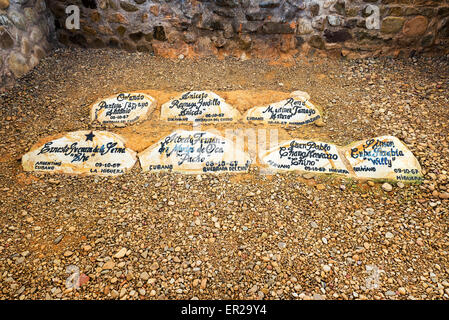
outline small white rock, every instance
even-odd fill
[[[123,247],[121,250],[116,253],[113,257],[118,259],[122,258],[126,255],[127,249]]]
[[[382,189],[387,192],[391,192],[393,189],[392,185],[388,184],[390,183],[385,183],[383,184],[382,185]]]

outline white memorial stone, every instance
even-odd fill
[[[264,106],[255,107],[249,110],[244,117],[245,121],[254,123],[275,124],[303,125],[312,123],[321,119],[321,112],[315,105],[306,98],[309,95],[300,95],[298,94],[284,100]]]
[[[156,103],[154,98],[146,94],[137,92],[133,92],[129,93],[121,93],[98,101],[91,106],[91,120],[100,122],[101,124],[122,125],[131,124],[145,119],[149,113],[155,108]]]
[[[306,92],[301,91],[297,90],[299,91],[295,91],[290,94],[293,97],[305,100],[310,100],[310,95]]]
[[[134,165],[136,161],[136,153],[126,147],[123,138],[116,134],[104,131],[78,131],[68,133],[61,137],[34,147],[22,157],[22,164],[25,171],[38,171],[60,173],[78,174],[111,175],[117,175],[122,174],[131,169]]]
[[[234,108],[225,102],[225,100],[216,94],[210,91],[192,91],[188,92],[185,92],[161,106],[161,119],[172,122],[199,122],[203,123],[220,122],[230,122],[238,120],[240,117],[240,113]]]
[[[278,171],[290,171],[295,170],[307,172],[341,174],[348,175],[349,173],[339,154],[338,149],[335,145],[323,142],[304,140],[289,140],[261,155],[262,163],[268,164],[269,168]]]
[[[411,151],[398,139],[392,136],[382,136],[371,139],[355,142],[345,147],[345,157],[349,162],[353,169],[356,177],[361,178],[396,180],[404,182],[414,182],[422,180],[421,166]]]
[[[160,171],[170,171],[186,173],[201,173],[244,172],[248,171],[251,161],[248,155],[244,151],[242,145],[237,147],[232,141],[221,136],[207,131],[175,131],[144,151],[138,154],[139,160],[143,171],[159,172]]]

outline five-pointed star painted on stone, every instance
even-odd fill
[[[93,139],[95,135],[94,135],[92,131],[90,133],[85,135],[86,136],[86,140],[84,141],[92,141],[93,143]]]

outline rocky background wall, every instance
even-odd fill
[[[86,47],[117,47],[133,51],[148,51],[167,56],[189,55],[228,54],[239,56],[243,53],[258,57],[274,56],[301,48],[312,48],[345,55],[356,53],[360,55],[397,54],[399,49],[407,51],[415,50],[419,51],[447,49],[447,40],[449,36],[449,0],[263,0],[259,1],[251,0],[165,0],[48,0],[50,7],[56,18],[58,39],[64,44]],[[69,4],[78,4],[81,9],[81,29],[68,31],[63,27],[66,16],[63,9]],[[376,5],[379,9],[381,25],[378,29],[367,29],[367,5]]]
[[[54,20],[46,5],[45,0],[0,0],[0,88],[12,83],[15,78],[23,75],[36,65],[47,53],[51,49],[52,37],[54,37]]]
[[[173,57],[215,55],[231,55],[239,57],[255,57],[268,58],[290,53],[315,51],[319,50],[338,56],[358,57],[363,56],[407,54],[417,52],[447,52],[449,35],[449,0],[240,0],[34,0],[0,0],[0,88],[28,71],[55,45],[78,46],[92,48],[120,48],[132,51],[153,52],[158,55]],[[68,15],[65,11],[68,5],[77,5],[80,10],[80,30],[69,30],[65,27]],[[367,5],[373,5],[379,8],[379,29],[367,28]]]

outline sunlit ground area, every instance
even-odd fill
[[[370,59],[350,61],[299,57],[288,66],[257,60],[241,61],[237,59],[168,60],[141,53],[95,50],[56,50],[0,98],[0,299],[375,299],[449,299],[448,226],[449,202],[449,62],[447,58]],[[344,145],[357,140],[384,135],[394,135],[404,142],[421,163],[425,180],[420,185],[392,184],[392,191],[386,191],[378,181],[357,181],[335,177],[303,175],[296,173],[266,175],[254,167],[248,174],[194,175],[144,173],[137,164],[130,173],[114,178],[90,176],[54,175],[24,172],[19,160],[41,138],[62,132],[91,129],[89,106],[98,99],[115,93],[142,89],[175,92],[191,90],[239,91],[243,100],[246,94],[274,92],[280,95],[297,90],[307,91],[323,109],[325,125],[282,129],[283,135],[294,138],[315,138]],[[142,124],[112,130],[148,145],[163,137],[164,128],[154,120]],[[79,270],[81,287],[76,290],[68,288],[67,280],[75,271]]]

